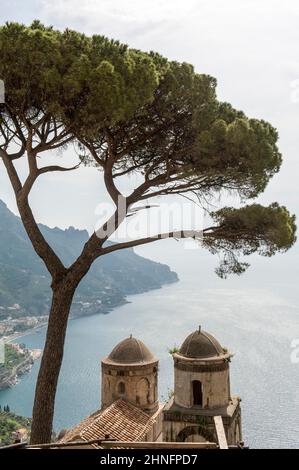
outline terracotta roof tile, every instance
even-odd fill
[[[95,439],[104,439],[107,434],[112,439],[120,441],[141,441],[151,428],[156,418],[149,415],[131,404],[120,399],[115,402],[103,411],[99,410],[85,419],[67,433],[59,442],[68,442],[76,440],[82,440],[87,441]],[[97,444],[92,446],[99,447]]]

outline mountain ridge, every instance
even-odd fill
[[[49,311],[51,298],[50,277],[42,261],[34,251],[19,217],[11,212],[4,202],[0,200],[0,320],[8,317],[33,316],[40,316],[47,315]],[[99,313],[107,313],[113,308],[126,302],[126,295],[135,294],[162,287],[162,285],[178,281],[177,274],[171,271],[168,266],[144,258],[136,254],[133,249],[126,249],[106,255],[96,260],[89,272],[80,284],[76,293],[72,308],[72,316]],[[39,224],[39,228],[48,242],[62,260],[64,264],[69,265],[77,258],[89,236],[87,231],[70,227],[64,230],[57,227],[51,228],[43,224]]]

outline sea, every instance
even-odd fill
[[[209,257],[186,250],[172,264],[180,276],[179,282],[165,286],[160,289],[128,297],[129,303],[116,308],[108,314],[77,318],[69,321],[65,349],[65,354],[57,393],[54,424],[55,431],[71,427],[100,407],[100,362],[118,342],[132,334],[143,341],[159,359],[159,391],[161,400],[166,400],[173,387],[173,361],[168,349],[180,345],[186,336],[200,326],[213,335],[234,354],[230,366],[232,395],[241,395],[243,439],[250,448],[299,448],[299,309],[297,280],[297,261],[290,254],[283,263],[281,258],[277,261],[255,259],[249,273],[237,278],[222,280],[216,277]],[[35,385],[40,361],[36,361],[30,373],[25,374],[16,386],[0,392],[0,402],[2,406],[8,404],[13,411],[23,416],[31,416]],[[43,348],[45,332],[44,328],[17,339],[30,348]]]

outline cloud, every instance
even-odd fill
[[[298,53],[299,35],[299,2],[291,0],[235,0],[50,0],[1,0],[0,18],[3,23],[7,19],[29,23],[35,16],[46,24],[50,24],[61,29],[68,27],[90,34],[97,33],[118,39],[142,50],[155,50],[171,59],[193,63],[197,71],[211,74],[218,78],[218,94],[221,99],[232,102],[235,107],[242,109],[249,115],[270,120],[278,129],[281,137],[280,146],[286,160],[281,172],[271,183],[266,193],[268,200],[277,200],[290,205],[294,211],[299,207],[296,198],[298,163],[298,128],[299,105],[298,101],[299,57]],[[81,212],[86,213],[86,207],[94,206],[101,194],[97,187],[97,177],[85,172],[86,178],[93,182],[90,188],[81,188],[90,192],[90,204],[78,193],[74,194],[66,218],[60,210],[48,217],[60,219],[54,224],[72,223],[72,219],[76,220],[78,207],[83,208]],[[0,196],[9,195],[9,187],[0,171]],[[44,195],[42,199],[47,206],[47,190],[53,191],[52,181],[45,180],[43,187]],[[59,197],[63,198],[63,190],[67,195],[66,182],[59,180],[63,187]],[[40,196],[34,200],[38,208],[41,203]],[[43,214],[47,217],[46,211],[43,207]]]
[[[160,0],[126,0],[126,3],[122,0],[85,0],[83,3],[82,0],[42,0],[43,7],[44,11],[54,16],[58,14],[63,16],[66,11],[69,16],[81,16],[91,22],[93,14],[101,16],[93,19],[100,19],[111,18],[123,23],[130,23],[132,22],[143,23],[149,20],[154,21],[167,20],[171,20],[186,14],[195,7],[198,2],[194,0],[187,0],[185,3],[180,0],[167,0],[163,2]]]
[[[185,3],[180,0],[167,0],[163,1],[159,0],[119,0],[42,0],[42,17],[45,18],[59,26],[64,26],[66,22],[71,25],[88,33],[101,33],[116,37],[125,37],[129,38],[154,32],[158,28],[163,27],[170,23],[181,21],[192,12],[200,2],[195,0],[187,0]]]

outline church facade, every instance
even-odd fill
[[[215,418],[221,417],[226,439],[228,445],[238,445],[242,440],[242,434],[240,398],[231,395],[230,384],[230,362],[233,355],[225,350],[212,335],[199,328],[186,338],[179,350],[173,353],[174,379],[174,391],[167,403],[159,403],[158,387],[159,361],[142,341],[131,336],[121,341],[101,363],[101,408],[70,431],[64,431],[60,437],[60,442],[68,442],[76,440],[113,439],[118,441],[167,442],[217,442],[218,438],[215,425]],[[100,447],[95,443],[92,447]]]

